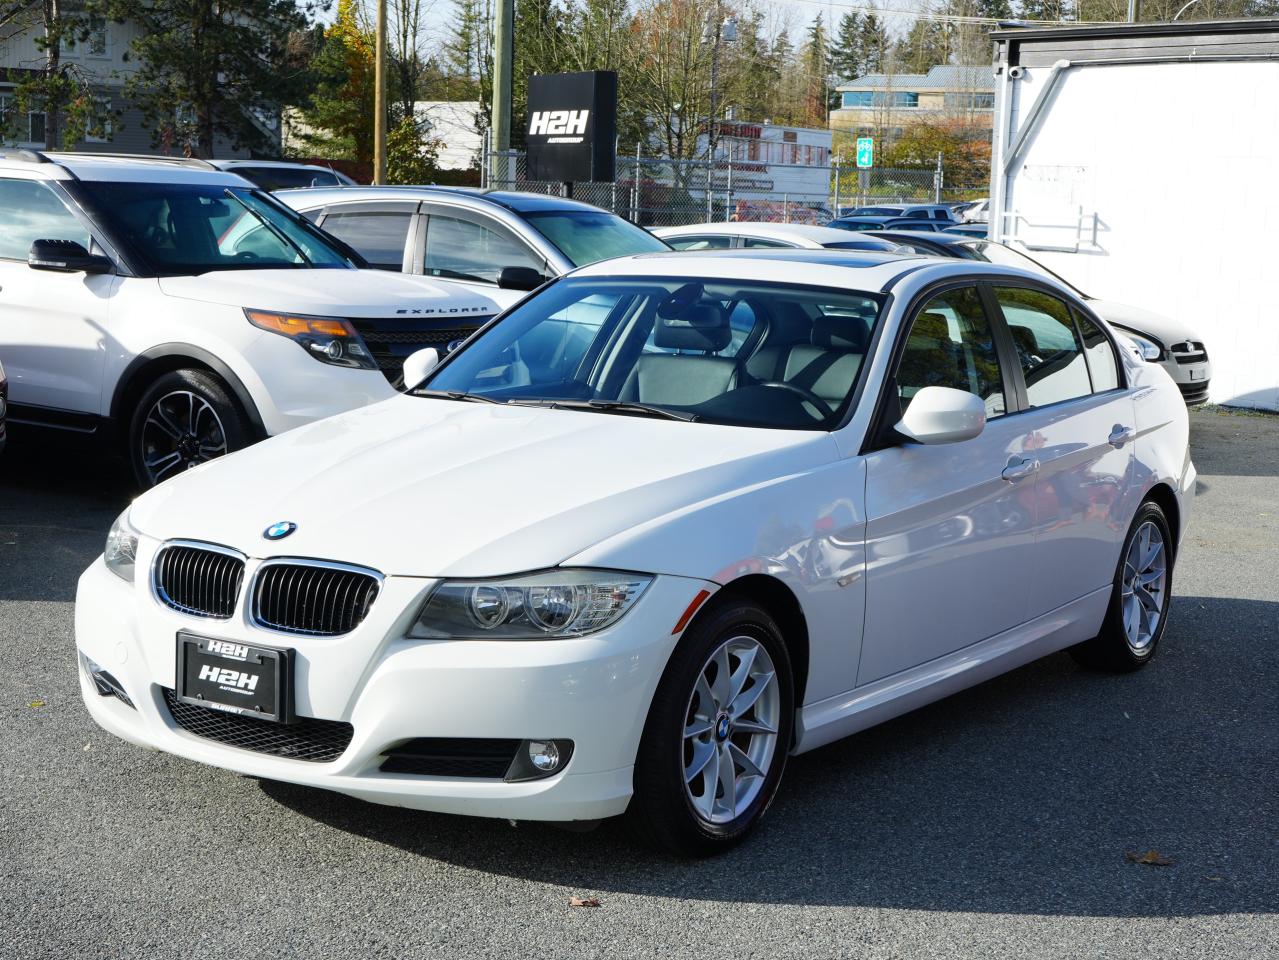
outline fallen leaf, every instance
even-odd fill
[[[1174,862],[1170,859],[1162,856],[1156,850],[1152,849],[1143,854],[1138,854],[1134,852],[1128,852],[1124,855],[1129,862],[1145,865],[1158,866],[1171,866]]]
[[[43,700],[35,700],[30,702],[29,706],[33,709],[37,709],[45,706],[46,702]]]
[[[601,906],[600,901],[596,898],[584,898],[572,897],[569,902],[570,907],[582,907],[597,908]]]

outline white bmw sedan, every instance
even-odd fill
[[[110,530],[104,555],[80,579],[75,623],[84,703],[100,725],[126,740],[227,769],[423,810],[527,820],[582,821],[627,813],[650,840],[683,854],[710,854],[743,839],[776,795],[788,756],[815,748],[1065,647],[1090,666],[1131,671],[1153,658],[1168,620],[1172,569],[1194,499],[1186,407],[1166,372],[1126,351],[1084,302],[1040,276],[987,264],[906,257],[781,251],[650,255],[598,263],[553,282],[485,328],[404,395],[301,428],[196,469],[141,496]]]

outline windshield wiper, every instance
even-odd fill
[[[279,240],[288,247],[292,247],[307,265],[314,266],[313,262],[300,245],[288,237],[286,233],[259,211],[255,209],[242,198],[237,195],[231,188],[227,188],[224,192],[227,197],[233,200],[241,206]]]
[[[546,407],[552,409],[565,409],[588,410],[607,412],[640,413],[648,416],[690,422],[698,420],[697,414],[673,410],[637,402],[625,401],[594,400],[549,399],[525,400],[518,399],[509,401],[514,404]]]
[[[435,390],[427,388],[416,388],[410,392],[415,396],[438,397],[459,401],[479,402],[503,405],[507,402],[487,396],[459,391]]]

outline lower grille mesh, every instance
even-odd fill
[[[301,717],[295,723],[285,724],[224,712],[180,701],[173,689],[164,688],[163,695],[170,713],[177,725],[193,735],[229,746],[269,755],[312,762],[330,762],[337,759],[350,744],[354,730],[349,723]]]

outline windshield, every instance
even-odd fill
[[[605,211],[550,211],[524,213],[524,218],[566,256],[574,266],[583,266],[601,260],[636,254],[666,251],[670,249],[665,242],[632,223]]]
[[[357,265],[344,251],[299,216],[251,187],[229,187],[213,184],[101,182],[86,181],[75,184],[81,200],[93,215],[149,274],[163,276],[196,275],[218,270],[282,268],[349,268]]]
[[[1062,284],[1084,299],[1090,299],[1084,293],[1037,261],[1001,243],[985,240],[976,240],[960,244],[975,253],[977,259],[999,265],[1021,268],[1052,279]]]
[[[879,230],[884,229],[885,223],[878,221],[832,220],[827,226],[852,231],[859,231]]]
[[[309,166],[287,167],[263,167],[237,166],[228,171],[245,178],[267,191],[273,191],[285,189],[327,186],[340,186],[341,182],[334,172],[322,168]]]
[[[446,393],[457,399],[483,399],[758,427],[820,429],[833,427],[850,401],[883,301],[874,294],[819,288],[714,279],[568,277],[523,302],[467,344],[418,389],[428,395]]]

